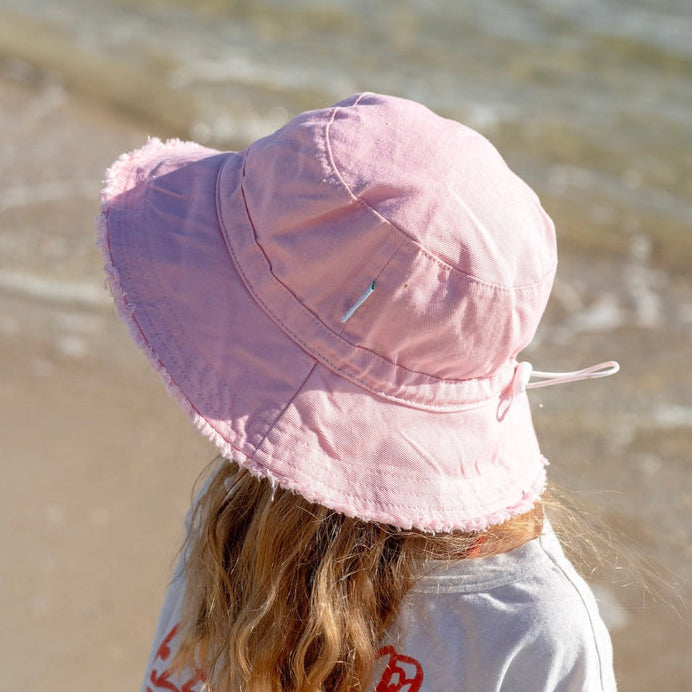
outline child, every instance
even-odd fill
[[[472,130],[404,99],[365,93],[301,116],[242,152],[218,152],[192,143],[151,141],[140,150],[122,157],[109,171],[100,220],[100,241],[117,309],[171,393],[222,454],[191,515],[183,557],[167,596],[142,690],[272,691],[277,690],[468,691],[615,690],[610,641],[589,589],[566,560],[542,511],[546,461],[539,451],[525,391],[530,387],[610,374],[618,369],[613,362],[565,375],[535,372],[516,357],[531,340],[546,304],[556,268],[554,226],[531,189],[512,173],[489,142]]]

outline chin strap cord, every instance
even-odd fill
[[[542,387],[588,379],[594,379],[609,376],[619,372],[620,366],[616,361],[606,361],[580,370],[569,372],[553,372],[535,371],[529,362],[521,362],[517,364],[512,383],[512,391],[514,395],[529,389]],[[531,378],[536,378],[541,381],[531,382]]]

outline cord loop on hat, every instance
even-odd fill
[[[525,362],[521,362],[517,364],[512,382],[512,394],[515,395],[529,389],[537,388],[587,379],[594,379],[609,376],[619,372],[620,366],[616,361],[607,361],[580,370],[568,372],[549,372],[533,370],[532,364]],[[536,378],[542,381],[530,382],[531,378]]]

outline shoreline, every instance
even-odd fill
[[[142,37],[126,22],[115,31],[132,32],[132,49],[106,32],[110,40],[96,50],[68,22],[37,16],[35,8],[24,13],[5,8],[0,11],[0,78],[22,81],[31,88],[52,84],[88,109],[96,108],[132,122],[137,128],[163,138],[199,139],[203,144],[220,149],[240,149],[259,136],[274,129],[298,111],[331,103],[333,93],[300,82],[283,85],[281,75],[263,79],[260,70],[253,82],[251,66],[240,63],[235,70],[206,64],[198,58],[187,64],[179,51],[167,51],[159,44],[145,45]],[[661,161],[648,164],[623,150],[601,151],[596,140],[591,141],[569,129],[559,115],[536,126],[501,118],[496,114],[474,115],[473,103],[459,102],[460,113],[443,106],[439,112],[455,118],[467,114],[500,149],[513,167],[536,189],[549,213],[559,220],[561,244],[569,253],[598,253],[626,259],[630,244],[643,235],[651,244],[651,258],[657,267],[685,278],[692,263],[692,210],[689,205],[684,156],[669,163],[669,169],[657,171],[654,185],[645,185],[646,176],[661,168],[670,144],[660,150]],[[186,2],[165,1],[156,11],[166,8],[176,17],[165,30],[175,33],[188,17],[199,31],[214,25],[211,17],[222,9],[213,3],[197,18]],[[269,28],[261,12],[248,9],[238,20],[249,29]],[[679,55],[680,65],[671,57],[658,57],[667,71],[683,70],[687,65]],[[133,13],[133,3],[121,0],[114,5],[124,13]],[[101,24],[109,20],[107,6],[101,7]],[[604,126],[598,137],[608,139],[608,127]],[[361,90],[356,81],[343,89]],[[226,85],[222,90],[214,86],[217,80]],[[636,112],[632,116],[636,122],[644,114]],[[145,20],[151,23],[158,16],[154,13]],[[94,8],[92,3],[83,3],[83,9]],[[659,150],[654,146],[647,156]]]

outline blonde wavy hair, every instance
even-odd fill
[[[543,517],[541,507],[482,533],[455,533],[432,535],[346,517],[254,476],[236,464],[222,460],[196,505],[185,546],[186,583],[180,629],[182,643],[174,658],[172,670],[201,670],[214,692],[342,692],[367,689],[371,680],[380,642],[411,585],[429,560],[456,560],[503,552],[528,541],[540,532]]]

